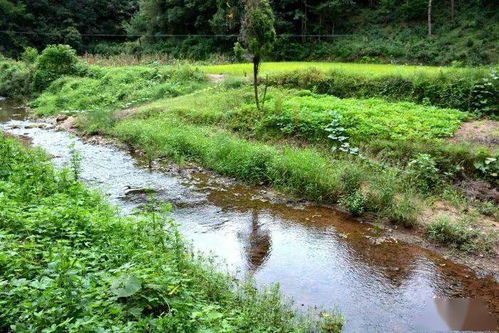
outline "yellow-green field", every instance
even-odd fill
[[[261,66],[261,74],[279,73],[314,68],[322,71],[339,70],[364,74],[377,75],[395,74],[408,75],[412,75],[419,72],[427,74],[436,74],[442,72],[455,72],[469,70],[471,69],[446,67],[428,66],[401,65],[383,64],[340,63],[325,62],[264,62]],[[211,74],[226,74],[243,75],[252,73],[252,64],[247,63],[241,64],[208,65],[199,67],[204,71]]]

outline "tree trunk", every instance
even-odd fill
[[[450,1],[451,5],[451,19],[452,23],[455,23],[455,0],[452,0]]]
[[[432,16],[432,0],[428,0],[428,36],[431,36],[432,34],[432,24],[431,20]]]
[[[254,88],[254,92],[256,105],[258,110],[260,110],[259,98],[258,93],[258,74],[260,61],[260,57],[258,56],[254,56],[253,59],[253,69],[254,83],[253,81]]]

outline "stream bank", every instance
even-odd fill
[[[6,132],[29,139],[32,144],[43,148],[54,157],[54,163],[60,167],[68,164],[71,156],[69,146],[73,144],[82,157],[81,176],[83,180],[102,191],[125,215],[146,204],[151,191],[157,201],[170,201],[175,207],[173,215],[185,237],[192,241],[195,249],[213,254],[222,259],[228,270],[239,276],[252,274],[259,285],[279,283],[284,294],[294,298],[298,306],[338,307],[347,319],[344,331],[405,331],[474,329],[491,330],[496,328],[499,309],[499,287],[493,277],[479,277],[469,268],[447,259],[434,252],[400,240],[387,230],[378,232],[368,223],[361,223],[336,210],[288,199],[267,189],[247,186],[222,179],[199,169],[181,169],[162,165],[158,170],[149,170],[141,159],[112,146],[86,142],[66,132],[55,131],[52,124],[44,124],[27,120],[18,105],[6,105],[3,101],[0,119]],[[472,319],[461,320],[467,316]]]

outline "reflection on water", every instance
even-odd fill
[[[252,214],[249,234],[241,236],[243,244],[246,260],[248,264],[248,268],[251,273],[255,273],[262,265],[266,260],[270,253],[271,247],[271,239],[269,231],[259,223],[258,210],[254,209]]]
[[[497,322],[493,315],[489,314],[486,304],[480,300],[468,298],[448,298],[436,297],[422,316],[420,320],[425,322],[428,329],[436,330],[469,331],[493,331],[497,329]]]
[[[108,195],[110,201],[122,207],[122,211],[129,212],[144,203],[145,196],[130,194],[129,189],[152,188],[159,199],[173,202],[176,208],[173,214],[186,238],[192,240],[194,247],[201,251],[214,253],[225,261],[229,270],[241,276],[248,273],[253,274],[258,284],[279,283],[284,294],[294,297],[298,305],[332,307],[337,306],[347,319],[345,331],[389,331],[394,332],[445,330],[461,327],[477,330],[486,321],[479,316],[492,312],[490,323],[495,323],[499,309],[499,289],[494,280],[477,278],[471,270],[416,246],[392,240],[389,233],[376,234],[369,225],[352,221],[344,214],[327,208],[293,203],[262,189],[238,185],[227,185],[205,174],[149,171],[127,153],[111,147],[87,144],[67,133],[39,128],[26,128],[27,122],[10,122],[5,127],[8,132],[29,137],[34,145],[41,146],[54,156],[55,165],[62,166],[69,161],[69,146],[72,142],[82,155],[82,178]],[[466,312],[452,302],[439,306],[436,300],[451,298],[475,299],[488,305],[479,309],[472,305]],[[466,318],[458,323],[457,318]]]

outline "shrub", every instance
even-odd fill
[[[32,71],[30,67],[24,63],[6,59],[0,59],[0,96],[16,98],[25,98],[31,95],[31,87]]]
[[[75,51],[69,45],[62,45],[50,45],[46,47],[38,57],[35,66],[35,72],[33,80],[33,86],[35,91],[40,92],[49,86],[50,83],[63,76],[68,75],[76,75],[84,69],[78,66],[78,59]]]
[[[21,55],[20,58],[24,63],[29,64],[34,64],[36,61],[39,54],[37,49],[31,47],[27,47]]]

